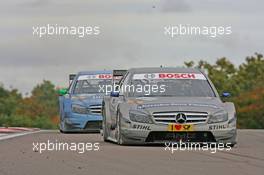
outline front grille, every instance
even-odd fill
[[[194,124],[199,123],[205,123],[207,121],[208,113],[206,112],[186,112],[178,111],[176,112],[155,112],[152,114],[154,119],[156,123],[166,124],[173,123],[177,123],[176,118],[177,115],[180,114],[184,114],[186,117],[186,121],[183,123],[190,123]]]
[[[91,113],[94,114],[101,114],[102,106],[100,105],[91,105],[89,108]]]
[[[187,132],[178,132],[160,131],[154,131],[150,132],[146,140],[146,142],[153,142],[151,143],[160,142],[180,142],[178,141],[187,142],[216,142],[216,141],[212,133],[207,131],[203,131]]]

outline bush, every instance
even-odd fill
[[[38,117],[33,121],[33,125],[32,126],[37,128],[48,129],[56,129],[58,128],[56,124],[52,123],[53,122],[49,119],[51,118],[43,117]]]

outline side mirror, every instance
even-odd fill
[[[67,94],[68,90],[65,88],[61,88],[63,89],[59,89],[58,92],[59,96],[63,96],[63,95]]]
[[[111,97],[119,97],[119,92],[112,91],[110,94]]]
[[[228,92],[223,92],[222,95],[222,97],[230,97],[232,95]]]

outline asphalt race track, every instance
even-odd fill
[[[239,144],[230,151],[221,151],[214,154],[209,151],[176,151],[172,154],[169,150],[165,151],[165,146],[119,146],[112,143],[104,143],[100,134],[61,134],[57,131],[43,131],[31,134],[0,140],[0,175],[69,175],[77,174],[94,175],[100,175],[104,174],[113,175],[153,175],[157,174],[166,175],[177,174],[220,175],[253,175],[257,174],[264,175],[264,130],[239,130],[238,134]],[[99,142],[99,151],[87,151],[82,154],[72,151],[45,151],[41,153],[38,151],[33,151],[33,143],[47,142],[49,140],[55,142],[63,142],[72,143],[89,142],[94,143]]]

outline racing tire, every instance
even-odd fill
[[[105,110],[103,106],[102,110],[103,122],[102,122],[103,136],[103,140],[106,142],[108,142],[108,138],[107,140],[108,136],[106,122],[106,117],[105,119],[106,115]]]
[[[60,120],[59,129],[60,133],[65,133],[63,129],[62,130],[63,126],[62,128],[62,122]]]
[[[229,144],[225,144],[225,147],[229,147],[234,148],[235,147],[237,143],[231,143]]]
[[[68,134],[68,133],[71,133],[69,131],[67,131],[67,128],[65,129],[65,124],[64,121],[63,121],[60,123],[60,127],[59,127],[60,133],[62,133],[62,134]],[[63,122],[63,124],[62,123]],[[63,125],[63,126],[62,126]]]
[[[116,128],[117,131],[117,144],[120,145],[126,145],[122,132],[121,127],[120,114],[118,111],[117,118],[117,127],[116,125],[117,129]]]

